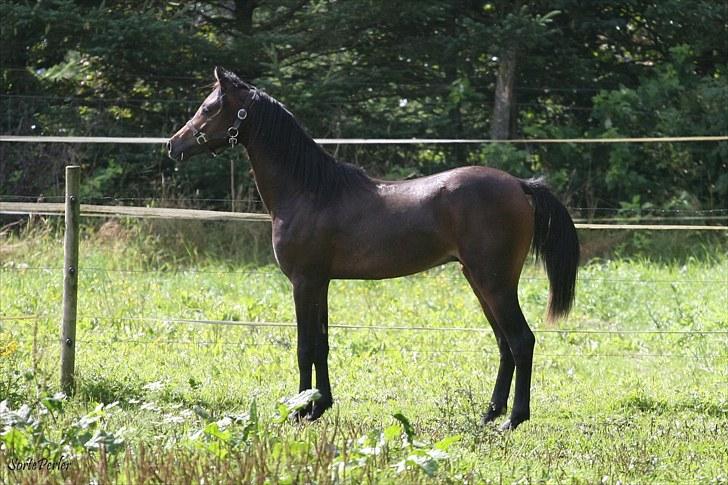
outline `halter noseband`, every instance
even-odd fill
[[[231,147],[233,147],[238,144],[239,127],[248,115],[248,110],[252,104],[257,90],[250,90],[243,102],[242,107],[238,109],[235,121],[227,130],[227,140]],[[205,145],[211,140],[202,130],[206,123],[203,123],[200,129],[194,126],[191,120],[187,120],[186,126],[192,131],[193,136],[196,140],[197,144],[201,145]],[[208,147],[212,155],[216,156],[213,148]]]

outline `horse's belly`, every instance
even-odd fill
[[[455,259],[455,251],[441,235],[427,231],[414,231],[404,233],[383,235],[363,234],[356,238],[348,238],[338,241],[331,268],[331,278],[352,279],[378,279],[398,277],[419,272]]]

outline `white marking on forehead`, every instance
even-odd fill
[[[205,99],[200,106],[197,111],[196,115],[201,115],[203,107],[208,107],[221,100],[222,96],[218,85]],[[217,116],[222,110],[223,105],[220,101],[219,105],[214,113],[208,113],[207,117],[208,120],[213,118]]]
[[[220,88],[218,85],[207,97],[203,103],[203,104],[209,101],[211,101],[215,100],[219,97],[220,93]]]

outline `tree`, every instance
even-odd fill
[[[222,64],[285,102],[314,136],[357,137],[554,137],[718,133],[728,132],[720,106],[726,105],[726,11],[719,3],[706,0],[527,1],[423,0],[419,2],[279,0],[207,0],[185,3],[156,0],[115,2],[55,0],[28,2],[1,1],[0,39],[4,47],[0,65],[2,133],[165,136],[184,123],[210,87],[212,66]],[[552,183],[576,205],[617,205],[640,196],[643,203],[663,205],[679,200],[710,207],[721,206],[725,195],[725,143],[708,145],[580,146],[344,146],[335,148],[337,157],[363,165],[376,176],[397,177],[425,174],[464,164],[488,164],[524,176],[546,172]],[[162,192],[180,196],[198,193],[197,198],[226,198],[228,164],[195,159],[175,169],[160,147],[2,144],[0,148],[0,193],[37,194],[61,190],[60,166],[69,159],[83,163],[92,183],[85,184],[91,195],[154,196]],[[235,177],[246,181],[242,152],[232,153],[241,170]]]

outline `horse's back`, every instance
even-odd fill
[[[455,230],[461,229],[466,230],[483,228],[483,222],[489,227],[496,227],[499,223],[517,224],[520,220],[532,221],[533,215],[528,196],[524,192],[520,179],[498,169],[480,166],[466,166],[420,178],[380,185],[380,197],[389,205],[411,214],[435,219]]]

